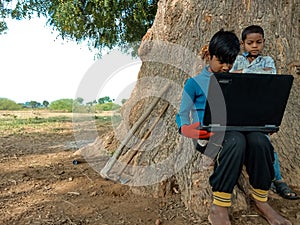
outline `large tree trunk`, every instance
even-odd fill
[[[138,76],[139,80],[130,98],[122,108],[122,124],[105,139],[107,149],[114,151],[121,145],[116,161],[109,173],[120,175],[114,178],[121,180],[120,177],[133,187],[133,190],[142,194],[151,194],[157,196],[162,196],[175,191],[180,191],[183,200],[190,209],[202,215],[207,214],[207,207],[211,202],[211,192],[208,182],[208,178],[211,172],[211,161],[194,150],[191,140],[179,135],[175,122],[175,115],[178,111],[184,82],[188,77],[196,75],[200,70],[203,63],[200,59],[199,54],[201,47],[208,43],[213,34],[221,28],[235,31],[239,37],[242,29],[251,24],[261,25],[265,31],[266,44],[265,51],[275,59],[279,73],[286,73],[293,74],[295,78],[293,88],[280,131],[272,136],[272,140],[279,155],[283,175],[286,181],[293,185],[299,185],[300,176],[299,159],[300,130],[299,117],[300,113],[299,92],[300,81],[299,72],[299,23],[300,7],[299,0],[270,0],[266,1],[252,0],[224,0],[220,1],[188,0],[161,0],[158,5],[158,9],[154,24],[144,37],[138,53],[143,63]],[[239,187],[234,190],[234,208],[239,210],[246,208],[247,194],[247,186],[246,179],[240,179]],[[130,130],[157,98],[160,98],[147,115],[135,130]],[[164,106],[168,107],[166,111],[161,113]],[[168,85],[167,90],[162,93],[162,90]],[[127,133],[131,133],[133,137],[129,137]],[[124,168],[125,163],[131,164]],[[125,172],[117,174],[120,170]],[[124,139],[128,140],[124,145]]]

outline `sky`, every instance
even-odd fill
[[[0,35],[0,98],[7,98],[18,103],[24,103],[28,101],[36,101],[41,103],[45,100],[51,102],[59,99],[68,98],[74,99],[77,97],[78,89],[84,77],[88,75],[90,68],[100,61],[105,61],[105,53],[101,59],[95,59],[95,52],[90,51],[86,44],[78,44],[72,41],[63,41],[50,27],[46,26],[46,19],[42,18],[36,18],[32,20],[8,21],[8,26],[9,30],[4,34]],[[108,96],[112,99],[120,98],[120,93],[124,88],[128,91],[122,93],[122,98],[128,98],[136,80],[141,63],[138,59],[132,59],[131,56],[122,55],[127,58],[121,68],[112,68],[109,74],[98,74],[108,78],[100,80],[106,84],[101,87],[96,98]]]

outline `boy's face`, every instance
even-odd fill
[[[245,40],[242,43],[242,45],[245,51],[249,53],[251,56],[255,56],[259,55],[262,50],[264,46],[264,39],[262,35],[258,33],[251,33],[247,35]]]
[[[213,72],[215,73],[220,72],[227,72],[231,69],[233,64],[223,63],[215,56],[211,57],[208,58],[210,58],[209,63],[209,67],[212,73]]]

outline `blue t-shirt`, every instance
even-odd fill
[[[205,67],[200,74],[194,77],[190,78],[186,81],[182,95],[182,101],[181,99],[180,109],[176,116],[176,122],[179,129],[184,125],[188,125],[193,123],[200,122],[202,123],[206,104],[206,99],[210,78],[213,73],[209,72],[207,67]]]
[[[276,69],[274,61],[270,56],[258,56],[255,60],[250,63],[248,59],[247,58],[247,53],[243,53],[242,55],[238,55],[236,59],[230,72],[237,70],[244,70],[241,72],[246,73],[253,73],[272,74],[276,74]],[[271,68],[271,70],[263,70],[263,68]]]

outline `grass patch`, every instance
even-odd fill
[[[72,118],[64,116],[54,117],[43,118],[39,117],[35,116],[37,117],[24,118],[8,117],[0,118],[0,134],[13,134],[25,132],[27,130],[33,131],[34,130],[40,130],[44,128],[48,128],[52,126],[54,126],[54,127],[58,124],[64,123],[67,122],[72,122]]]
[[[123,118],[119,115],[114,115],[112,116],[95,116],[95,118],[96,122],[100,123],[104,122],[105,123],[109,121],[115,123],[120,123],[122,119]]]
[[[66,122],[72,122],[72,118],[63,116],[61,117],[55,117],[43,118],[39,117],[27,118],[1,118],[0,121],[0,127],[10,126],[14,127],[26,125],[43,124],[47,123]]]
[[[25,133],[43,132],[47,132],[51,131],[54,132],[58,132],[64,130],[68,130],[72,129],[72,123],[74,122],[72,116],[52,116],[46,117],[34,116],[25,118],[14,116],[9,115],[9,116],[0,117],[0,135],[5,135]],[[85,122],[92,122],[99,126],[108,126],[119,124],[121,121],[121,116],[117,115],[111,116],[100,116],[96,116],[88,117],[84,117],[77,118],[76,122],[84,123]],[[69,126],[62,126],[62,124],[66,124],[67,122]]]

